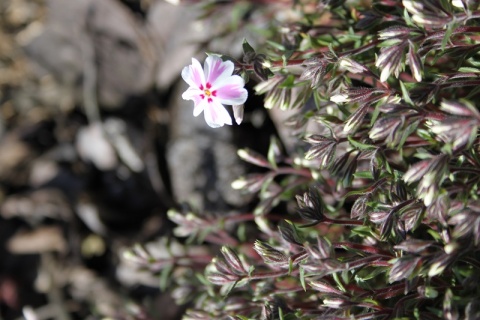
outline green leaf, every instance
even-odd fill
[[[273,169],[277,169],[277,163],[276,159],[280,156],[281,151],[280,142],[275,136],[271,136],[270,141],[270,143],[267,155],[267,159],[271,165]]]
[[[234,63],[236,65],[240,64],[239,63],[238,60],[237,60],[234,58],[230,56],[226,55],[220,55],[212,53],[208,53],[207,51],[207,55],[210,56],[221,56],[219,57],[223,60],[221,61],[230,61]]]
[[[291,274],[293,270],[293,261],[290,257],[289,259],[289,266],[288,275],[292,275]]]
[[[247,241],[247,234],[246,225],[242,223],[238,225],[236,233],[238,238],[241,242],[243,242]]]
[[[225,298],[229,295],[232,290],[236,287],[238,281],[235,281],[222,286],[220,291],[221,291],[222,296]]]
[[[402,148],[407,138],[414,132],[415,132],[418,126],[421,121],[420,119],[414,121],[410,124],[403,130],[403,134],[397,147],[397,149],[398,149]]]
[[[340,279],[339,274],[340,273],[336,272],[332,274],[335,282],[337,285],[337,286],[341,291],[346,292],[346,290]]]
[[[403,40],[401,39],[388,39],[379,44],[379,47],[390,47],[396,45],[397,45],[403,42]]]
[[[170,276],[172,272],[173,268],[173,265],[165,265],[167,266],[163,267],[159,277],[159,288],[163,291],[164,291],[169,287],[171,278]]]
[[[305,292],[307,291],[306,287],[305,278],[305,271],[301,266],[299,269],[299,273],[300,281],[301,285]]]
[[[441,50],[444,51],[447,43],[448,43],[455,27],[456,27],[456,23],[454,22],[452,22],[447,25],[447,30],[446,28],[445,34],[442,40],[441,46]]]
[[[248,83],[249,81],[249,76],[248,72],[247,72],[243,70],[240,73],[240,75],[244,81],[244,83]]]
[[[195,273],[196,278],[201,282],[199,283],[201,283],[206,286],[211,286],[212,284],[205,276],[204,274],[199,273]]]
[[[373,150],[378,148],[374,145],[367,144],[363,143],[361,143],[355,140],[350,136],[347,137],[347,138],[351,145],[357,149],[362,151],[369,150]]]
[[[249,268],[248,272],[248,276],[251,277],[253,272],[255,271],[255,266],[253,265],[252,264]]]
[[[283,65],[285,67],[287,66],[288,60],[289,59],[290,59],[295,51],[293,50],[289,50],[287,51],[282,55]]]
[[[480,73],[480,69],[472,67],[461,67],[457,70],[460,72],[469,73]]]
[[[405,85],[402,81],[399,81],[402,93],[402,97],[404,100],[406,102],[411,105],[414,105],[413,100],[412,102],[411,98],[409,94],[409,91]]]
[[[244,54],[246,55],[249,54],[255,54],[255,50],[253,48],[248,42],[245,38],[242,45],[242,46]]]
[[[404,19],[407,26],[416,28],[417,27],[416,25],[411,18],[407,10],[408,9],[404,9]]]
[[[373,179],[373,177],[371,171],[361,171],[354,173],[354,177],[356,178],[369,179]]]
[[[295,83],[295,76],[291,74],[286,77],[286,79],[277,87],[282,88],[286,88],[290,89],[294,87]]]
[[[287,50],[286,49],[282,44],[269,40],[265,41],[271,46],[276,49],[283,52]]]

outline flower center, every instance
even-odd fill
[[[210,97],[212,96],[215,97],[216,95],[216,91],[214,90],[210,90],[212,86],[210,83],[206,83],[206,87],[205,89],[203,85],[198,86],[200,87],[198,88],[203,91],[204,94],[202,94],[199,96],[203,99],[208,98],[208,102],[212,102],[214,100]]]

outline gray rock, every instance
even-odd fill
[[[231,188],[231,183],[245,172],[243,164],[236,154],[237,149],[232,142],[233,137],[232,127],[226,126],[219,128],[210,128],[206,123],[202,114],[197,117],[193,117],[193,101],[186,101],[181,98],[181,94],[186,87],[182,85],[174,93],[174,100],[171,106],[171,138],[167,153],[167,158],[175,200],[179,202],[187,202],[199,209],[204,209],[218,212],[236,206],[240,206],[246,203],[245,198],[240,192]]]
[[[206,19],[198,19],[204,12],[199,4],[195,5],[175,6],[163,1],[156,1],[148,12],[147,21],[150,33],[154,41],[159,59],[159,66],[156,81],[157,86],[162,89],[168,88],[178,78],[183,67],[191,63],[191,58],[196,57],[202,62],[206,57],[205,52],[210,52],[238,57],[242,56],[242,43],[244,38],[249,38],[252,45],[256,45],[255,39],[259,38],[258,34],[254,35],[246,28],[235,28],[231,26],[234,19],[232,10],[234,3],[217,7],[217,11]]]
[[[48,9],[47,20],[44,30],[25,45],[25,50],[31,61],[36,64],[39,75],[47,73],[53,74],[59,83],[75,90],[70,90],[76,97],[77,101],[82,101],[82,80],[90,76],[85,71],[92,69],[96,79],[99,105],[108,108],[116,108],[122,105],[129,97],[142,94],[152,86],[154,78],[156,62],[156,55],[145,28],[133,15],[116,0],[79,0],[75,1],[59,0],[48,0]]]
[[[201,12],[194,6],[177,6],[161,1],[156,1],[152,6],[148,13],[147,20],[147,24],[151,35],[154,40],[155,46],[159,60],[159,65],[158,72],[156,76],[156,83],[159,88],[165,89],[172,85],[173,82],[177,80],[183,67],[191,63],[191,58],[199,54],[200,45],[203,41],[207,41],[212,31],[207,29],[205,20],[196,20]],[[202,52],[203,58],[199,56],[200,61],[206,57]]]

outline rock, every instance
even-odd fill
[[[210,128],[205,122],[203,113],[197,117],[193,117],[193,101],[185,101],[180,97],[184,87],[175,89],[174,100],[171,107],[172,118],[171,125],[171,139],[167,151],[167,160],[171,175],[171,180],[174,196],[177,202],[188,202],[196,208],[214,211],[225,210],[232,206],[239,206],[245,203],[245,199],[237,190],[233,190],[229,184],[244,173],[244,167],[236,153],[237,148],[233,143],[232,127],[226,126],[219,128]]]
[[[11,238],[9,240],[6,245],[8,250],[12,253],[17,254],[33,254],[47,252],[54,252],[65,253],[67,249],[67,244],[60,227],[56,226],[43,226],[32,230],[23,230],[17,233]]]
[[[156,78],[156,83],[158,87],[164,89],[169,87],[175,81],[179,78],[182,68],[191,62],[191,58],[197,55],[201,42],[207,40],[209,33],[204,30],[204,21],[196,20],[200,12],[191,6],[177,6],[161,1],[157,1],[152,6],[148,13],[147,22],[151,34],[154,41],[159,59],[159,66]]]
[[[106,137],[103,131],[101,123],[94,123],[86,127],[80,129],[77,136],[76,145],[80,158],[84,161],[93,163],[97,168],[104,171],[108,170],[112,170],[116,168],[118,164],[118,160],[114,149],[110,142]]]
[[[183,67],[191,63],[191,57],[197,57],[202,63],[206,56],[205,52],[210,52],[229,55],[233,57],[240,57],[242,53],[242,43],[245,37],[249,38],[250,32],[244,28],[235,28],[232,8],[236,7],[241,10],[242,5],[226,4],[217,7],[216,12],[206,19],[198,19],[204,12],[200,5],[177,6],[161,1],[153,3],[147,17],[147,23],[156,47],[159,60],[159,66],[156,78],[156,83],[159,88],[164,89],[170,87],[179,76]],[[258,38],[258,35],[252,35],[252,39]]]
[[[98,99],[100,106],[111,109],[121,107],[129,98],[145,93],[153,84],[156,56],[145,28],[133,15],[116,0],[104,0],[100,1],[90,0],[67,1],[63,0],[49,0],[47,20],[43,31],[26,43],[25,50],[29,58],[37,66],[37,75],[53,74],[59,83],[68,88],[78,101],[83,102],[82,87],[82,81],[93,81],[97,85]]]

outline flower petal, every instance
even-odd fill
[[[193,113],[195,117],[199,115],[204,109],[204,103],[205,105],[204,99],[200,95],[204,92],[200,90],[192,87],[190,87],[182,94],[182,98],[185,100],[193,100],[194,102],[194,109]]]
[[[216,91],[216,96],[222,104],[231,105],[239,105],[244,104],[247,99],[248,95],[247,91],[244,87],[244,81],[239,75],[235,75],[225,79],[219,83],[215,83],[215,87],[211,89]]]
[[[182,94],[182,98],[185,100],[194,100],[194,102],[197,97],[201,99],[200,95],[204,92],[194,87],[190,87]]]
[[[233,108],[234,116],[236,122],[239,126],[242,123],[244,114],[244,106],[242,105],[233,105],[232,108]]]
[[[198,60],[194,58],[192,58],[192,64],[188,66],[183,68],[181,75],[184,81],[188,83],[191,87],[196,88],[200,88],[200,87],[205,85],[205,75],[202,67]]]
[[[204,111],[205,107],[207,104],[205,100],[201,99],[200,100],[200,101],[194,105],[193,115],[196,117],[201,114],[202,111]]]
[[[204,112],[206,121],[209,126],[213,128],[221,127],[225,124],[232,125],[232,120],[229,114],[222,104],[220,104],[216,99],[211,102],[205,104],[205,108]]]
[[[224,61],[220,58],[215,56],[208,56],[205,61],[204,67],[204,71],[206,78],[206,82],[212,84],[212,87],[216,81],[222,81],[222,79],[230,77],[233,73],[234,69],[234,64],[230,61]]]

